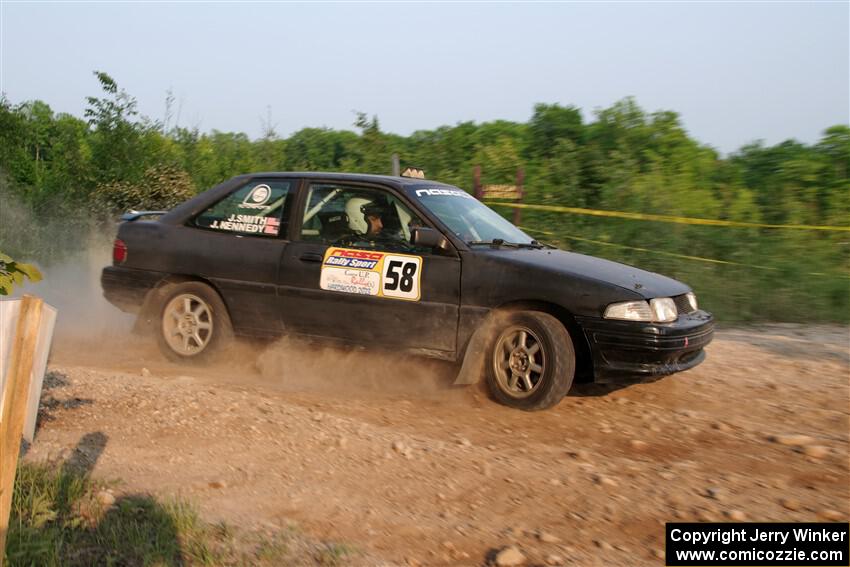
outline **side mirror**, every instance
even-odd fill
[[[444,249],[448,248],[448,243],[445,237],[439,232],[431,228],[425,227],[416,227],[411,229],[411,244],[418,247]]]

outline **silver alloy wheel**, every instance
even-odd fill
[[[505,330],[498,338],[493,354],[493,362],[495,374],[499,387],[505,394],[518,399],[528,397],[540,387],[546,367],[546,355],[540,338],[528,328],[523,326],[514,326]]]
[[[184,356],[193,356],[201,353],[208,344],[213,335],[213,321],[211,308],[203,299],[193,294],[179,294],[169,301],[163,312],[162,321],[162,328],[163,336],[171,349],[178,354]]]

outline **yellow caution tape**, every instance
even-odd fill
[[[589,209],[550,205],[495,202],[487,201],[487,205],[552,212],[577,214],[594,216],[623,218],[635,220],[643,220],[693,225],[750,228],[788,229],[828,231],[850,232],[850,226],[798,225],[787,225],[756,223],[683,217],[663,215]]]
[[[525,231],[542,234],[556,238],[564,238],[572,240],[613,247],[633,250],[655,254],[691,260],[717,264],[739,266],[758,269],[774,271],[779,271],[781,268],[748,264],[736,262],[686,255],[619,244],[595,240],[569,235],[557,234],[547,231],[539,230],[522,227],[518,227]],[[809,272],[805,275],[842,278],[850,279],[850,275],[846,274],[832,274],[817,272]]]

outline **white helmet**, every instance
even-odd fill
[[[382,211],[381,207],[369,199],[361,197],[353,197],[348,200],[345,207],[348,220],[349,228],[353,231],[360,234],[367,234],[369,230],[369,223],[367,219],[367,215],[381,215]]]

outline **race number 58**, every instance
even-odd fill
[[[409,256],[398,256],[388,255],[384,257],[382,285],[383,296],[417,301],[420,297],[420,284],[421,258]]]

